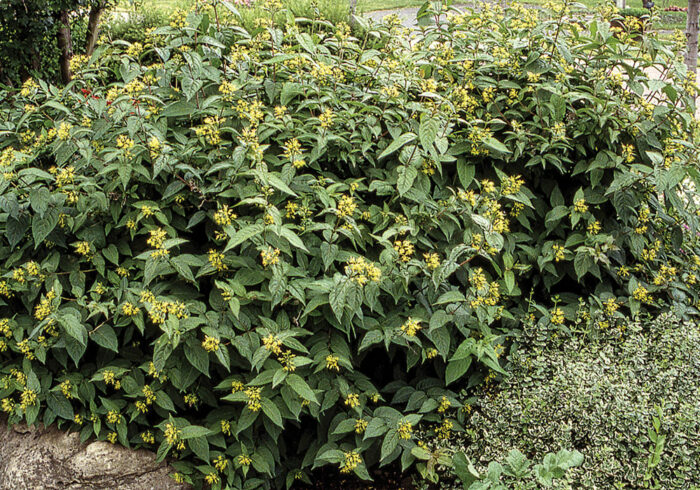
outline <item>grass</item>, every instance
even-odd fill
[[[426,0],[357,0],[357,12],[364,13],[379,10],[393,10],[410,7],[420,7]],[[192,4],[194,0],[120,0],[119,7],[126,9],[134,2],[142,4],[146,7],[169,11],[179,7],[186,7]],[[686,18],[684,12],[660,12],[660,20],[656,26],[659,30],[685,29]],[[689,0],[656,0],[657,7],[661,10],[669,6],[687,7]],[[340,11],[345,0],[319,0],[327,9]],[[591,9],[606,2],[604,0],[579,0],[580,3]],[[642,0],[627,0],[627,8],[642,8]],[[535,5],[543,5],[548,0],[526,0],[521,3]],[[308,4],[311,0],[299,0],[300,4]],[[300,5],[300,10],[304,10],[308,6]],[[461,4],[460,0],[454,0],[455,5]],[[468,5],[473,2],[463,2]]]

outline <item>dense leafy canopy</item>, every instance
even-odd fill
[[[178,479],[248,488],[309,478],[312,469],[328,463],[368,479],[367,466],[399,460],[405,468],[420,454],[414,432],[418,425],[440,438],[465,420],[455,389],[476,385],[502,371],[498,358],[524,320],[558,327],[600,316],[613,323],[623,314],[671,307],[684,316],[696,314],[696,208],[686,188],[695,171],[693,83],[684,78],[682,59],[651,36],[638,45],[599,18],[587,29],[560,21],[568,7],[539,11],[489,5],[430,24],[441,13],[422,8],[423,31],[409,37],[395,18],[352,34],[348,26],[305,19],[282,28],[263,23],[252,32],[236,26],[235,8],[229,14],[175,11],[169,25],[150,32],[145,43],[102,45],[91,58],[73,60],[79,75],[63,89],[30,78],[17,93],[5,94],[0,118],[0,296],[0,399],[11,421],[57,423],[89,437],[156,449],[160,457],[180,456]],[[650,80],[649,70],[663,63],[670,68],[666,80]]]

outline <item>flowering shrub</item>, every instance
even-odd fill
[[[563,329],[577,318],[597,316],[614,325],[626,313],[672,308],[687,316],[697,312],[696,206],[684,186],[694,174],[694,82],[685,79],[681,57],[651,36],[632,46],[600,18],[586,31],[561,19],[569,9],[564,4],[542,12],[516,6],[505,12],[487,3],[477,12],[456,13],[410,37],[392,17],[380,26],[363,25],[357,39],[343,23],[329,32],[324,22],[304,33],[293,24],[245,31],[206,13],[175,11],[169,25],[150,32],[145,43],[102,45],[92,58],[75,61],[76,79],[63,90],[30,78],[18,93],[2,94],[0,214],[1,400],[10,421],[54,423],[102,440],[156,450],[160,458],[178,457],[176,480],[236,488],[291,484],[324,464],[369,479],[368,466],[399,460],[405,469],[413,463],[419,425],[431,437],[448,437],[459,425],[460,403],[450,386],[474,385],[502,370],[498,357],[524,320]],[[667,80],[650,80],[644,70],[662,63],[670,66]],[[426,6],[421,18],[440,18]]]

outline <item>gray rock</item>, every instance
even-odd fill
[[[23,425],[8,427],[4,420],[0,420],[0,490],[43,489],[91,489],[152,490],[186,489],[167,476],[174,471],[164,463],[156,463],[156,454],[145,450],[132,450],[105,442],[97,441],[81,445],[78,433],[63,432],[55,427],[30,427]]]

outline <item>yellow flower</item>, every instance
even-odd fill
[[[452,403],[448,400],[446,396],[442,396],[440,403],[440,404],[437,410],[439,413],[443,413],[450,408],[451,404]]]
[[[246,403],[249,410],[256,412],[260,410],[261,406],[261,387],[252,387],[245,390],[245,394],[248,399]]]
[[[71,399],[73,398],[72,391],[72,385],[70,380],[65,380],[58,386],[60,386],[62,393],[67,399]]]
[[[368,423],[367,421],[361,418],[360,419],[356,419],[355,426],[354,426],[356,434],[360,434],[364,433],[367,427]]]
[[[399,260],[402,262],[409,262],[414,252],[414,247],[412,243],[408,240],[398,240],[394,242],[394,249],[398,252],[399,256]]]
[[[412,438],[413,429],[411,423],[407,421],[401,421],[398,426],[398,434],[400,439],[408,440]]]
[[[653,299],[646,288],[640,285],[633,291],[633,298],[641,302],[650,303]]]
[[[218,471],[223,472],[226,468],[228,465],[228,460],[222,455],[220,455],[215,458],[213,462],[215,467]]]
[[[326,129],[332,126],[334,116],[333,111],[330,109],[326,109],[323,113],[319,115],[319,120],[321,124],[321,127],[325,129]]]
[[[78,254],[86,257],[91,255],[91,249],[90,245],[87,241],[83,241],[75,244],[74,246]]]
[[[181,435],[181,431],[175,425],[171,423],[166,423],[164,434],[165,439],[170,445],[174,445],[178,442]]]
[[[239,465],[244,466],[248,466],[252,463],[252,459],[248,456],[242,454],[238,456],[237,461]]]
[[[218,252],[211,248],[208,253],[208,260],[210,264],[216,271],[221,272],[227,270],[228,266],[224,262],[224,256],[222,253]]]
[[[440,259],[438,253],[424,253],[423,256],[425,260],[427,269],[430,270],[434,270],[440,266]]]
[[[340,369],[338,362],[339,360],[338,356],[334,355],[327,355],[325,359],[326,363],[326,369],[332,370],[339,371]]]
[[[409,317],[406,322],[399,328],[403,331],[406,336],[411,337],[416,336],[417,332],[421,330],[420,322]]]
[[[564,246],[557,244],[552,245],[552,247],[554,254],[555,262],[558,262],[565,259],[565,250]]]
[[[555,325],[559,325],[563,324],[565,319],[563,310],[560,308],[556,307],[550,311],[550,319],[551,323]]]
[[[354,449],[353,451],[345,452],[344,455],[344,459],[341,464],[340,468],[340,472],[344,474],[348,474],[355,470],[362,461],[360,456]]]
[[[275,248],[274,250],[270,247],[265,251],[261,251],[262,266],[266,267],[277,264],[279,262],[280,250]]]
[[[224,205],[215,212],[213,217],[216,224],[220,226],[226,226],[231,224],[237,217],[236,213],[226,205]]]
[[[582,214],[587,212],[588,210],[588,206],[585,201],[584,199],[578,199],[578,200],[574,202],[574,211]]]
[[[352,409],[359,406],[360,405],[359,396],[360,395],[353,393],[351,393],[346,396],[344,404]]]
[[[202,345],[205,351],[210,352],[214,352],[220,349],[220,340],[216,338],[205,335],[205,339],[203,340]]]

